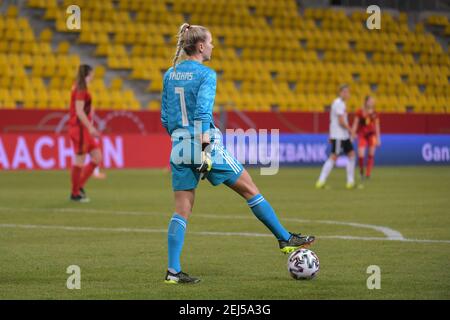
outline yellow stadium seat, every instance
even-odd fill
[[[167,3],[163,0],[149,2],[128,0],[112,1],[80,0],[76,3],[83,8],[82,30],[67,31],[64,10],[72,1],[40,0],[29,0],[26,5],[46,11],[43,19],[53,20],[58,32],[76,32],[75,41],[96,46],[93,56],[106,57],[106,66],[96,66],[92,90],[96,92],[95,103],[101,108],[137,110],[141,107],[131,90],[125,96],[122,82],[125,78],[150,81],[147,90],[153,93],[160,93],[162,88],[162,71],[170,67],[175,48],[177,28],[185,19],[185,13],[190,14],[190,23],[206,24],[212,32],[215,48],[212,61],[207,64],[218,73],[217,103],[227,109],[268,110],[275,104],[282,110],[322,110],[325,104],[329,105],[336,94],[336,88],[343,82],[351,83],[354,98],[349,109],[360,105],[365,94],[372,93],[370,86],[376,84],[378,88],[375,93],[382,96],[378,102],[381,109],[389,112],[404,111],[409,102],[416,110],[447,111],[448,97],[443,100],[436,97],[447,97],[450,59],[433,35],[424,31],[424,24],[441,26],[444,34],[450,35],[448,20],[439,15],[432,15],[415,25],[414,30],[408,30],[408,15],[402,12],[396,17],[383,13],[383,32],[368,32],[363,25],[368,16],[364,10],[354,11],[348,16],[342,11],[333,9],[307,8],[299,15],[296,0],[279,1],[275,0],[216,0],[215,6],[207,6],[202,2],[184,0]],[[67,101],[80,60],[77,54],[69,56],[70,41],[62,41],[54,51],[50,45],[53,37],[51,29],[44,29],[36,39],[27,17],[18,17],[18,7],[9,6],[0,22],[0,31],[6,30],[0,42],[0,86],[14,91],[14,100],[23,92],[24,105],[42,107],[45,100],[53,108],[61,107],[57,100]],[[125,77],[112,79],[110,88],[104,87],[106,69],[131,70]],[[147,106],[156,110],[156,100],[151,100]],[[51,90],[62,90],[68,94],[59,95]],[[429,110],[429,102],[436,103],[437,107]],[[108,97],[109,91],[114,92],[115,100]],[[47,92],[47,97],[39,95],[40,90]],[[428,102],[418,99],[425,94]],[[271,16],[271,25],[265,17]]]
[[[114,78],[113,80],[112,78],[110,89],[113,90],[121,90],[122,88],[122,84],[123,82],[121,78]]]
[[[96,65],[98,66],[95,66],[94,70],[94,74],[96,78],[102,79],[104,76],[106,71],[105,67],[101,65]]]
[[[6,13],[6,15],[4,15],[8,18],[16,18],[18,15],[18,10],[17,6],[11,5],[7,8]]]
[[[39,36],[40,41],[46,42],[50,42],[52,39],[53,33],[49,28],[45,28],[40,34],[40,38]]]
[[[69,53],[70,45],[68,41],[63,41],[58,44],[57,51],[58,54],[65,55]]]
[[[153,111],[161,110],[160,109],[160,101],[154,100],[150,100],[147,106],[147,109]]]

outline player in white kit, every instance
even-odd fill
[[[351,189],[355,187],[354,177],[355,159],[355,154],[352,143],[353,135],[351,128],[348,123],[345,101],[350,97],[350,89],[347,84],[340,87],[339,96],[332,103],[330,114],[330,129],[329,138],[332,145],[330,157],[328,159],[323,165],[320,176],[316,184],[316,188],[324,188],[325,186],[326,180],[333,168],[338,156],[342,153],[346,154],[348,158],[348,162],[346,166],[347,176],[347,181],[346,188]]]

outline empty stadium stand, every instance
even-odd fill
[[[432,15],[411,26],[406,12],[382,13],[382,30],[368,30],[365,25],[368,14],[363,10],[346,10],[334,8],[300,8],[295,0],[213,0],[166,0],[76,0],[28,0],[26,7],[37,11],[50,26],[36,35],[26,16],[20,16],[20,7],[10,5],[0,17],[0,108],[67,108],[70,87],[81,56],[71,53],[73,48],[93,48],[91,57],[105,63],[96,65],[96,78],[92,86],[95,106],[100,109],[158,110],[163,73],[170,66],[176,43],[175,36],[181,23],[186,22],[208,26],[214,36],[213,60],[207,63],[219,73],[216,105],[224,110],[269,111],[324,111],[335,97],[338,86],[343,83],[351,84],[352,96],[348,104],[351,111],[360,106],[366,94],[376,95],[378,111],[386,112],[450,113],[450,59],[448,51],[428,29],[434,27],[443,39],[450,37],[450,23],[445,15]],[[81,7],[82,30],[68,30],[66,24],[66,8],[74,2]],[[116,76],[106,85],[105,74],[109,72],[122,72],[120,77]],[[52,40],[55,34],[67,36],[67,40],[56,43]],[[125,89],[124,82],[134,84],[146,84]]]

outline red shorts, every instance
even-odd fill
[[[74,126],[69,128],[69,134],[75,154],[80,155],[88,153],[95,149],[99,148],[99,142],[93,137],[91,135],[87,129],[83,126]]]
[[[375,134],[370,134],[372,135],[358,135],[358,148],[363,148],[368,146],[369,147],[373,147],[377,145],[377,139]]]

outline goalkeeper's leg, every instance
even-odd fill
[[[291,252],[300,247],[306,246],[312,243],[314,240],[314,236],[301,236],[298,234],[293,234],[289,232],[283,227],[269,202],[262,196],[246,170],[244,171],[237,181],[232,185],[228,186],[247,200],[247,203],[256,217],[272,232],[279,242],[280,250],[285,253]]]
[[[188,276],[182,272],[180,258],[183,247],[188,218],[191,214],[195,196],[195,189],[190,190],[175,191],[175,212],[169,223],[168,232],[168,272],[166,276],[165,282],[170,284],[185,283],[196,283],[200,280]]]

